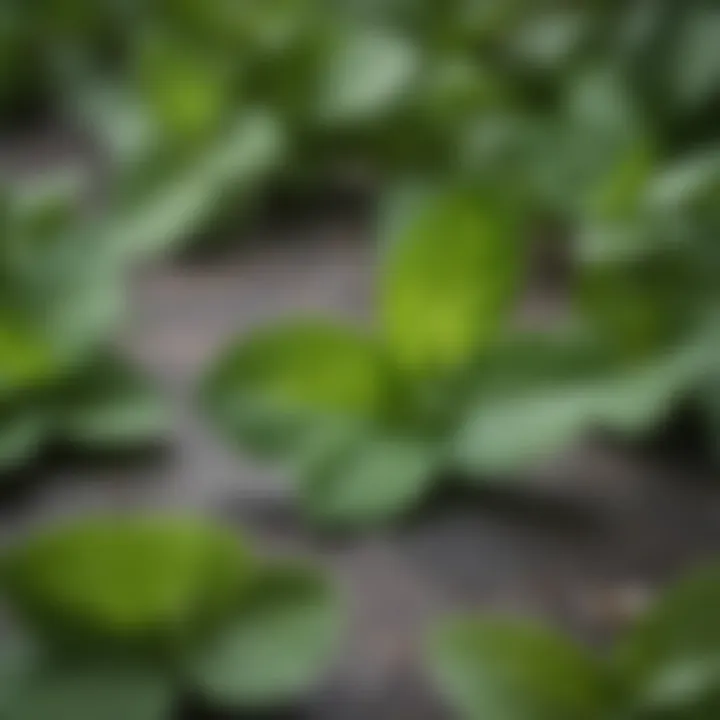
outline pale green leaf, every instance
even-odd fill
[[[245,604],[239,607],[235,618],[226,625],[220,627],[217,634],[189,658],[189,679],[199,692],[216,706],[223,708],[255,708],[261,706],[277,706],[294,699],[313,685],[327,669],[337,642],[341,623],[341,615],[333,591],[318,573],[299,566],[279,565],[263,572],[254,593]]]
[[[629,435],[641,434],[668,415],[672,408],[716,363],[718,344],[717,335],[701,333],[698,337],[674,350],[626,369],[594,367],[576,377],[559,378],[557,368],[548,383],[548,372],[540,366],[533,382],[528,379],[505,393],[488,392],[487,386],[480,390],[474,407],[460,427],[455,442],[456,458],[460,465],[479,473],[496,473],[513,472],[551,456],[594,430],[606,429]]]
[[[327,59],[327,76],[321,81],[318,108],[319,119],[323,122],[333,124],[348,124],[373,120],[386,115],[397,107],[410,94],[421,67],[419,52],[410,39],[400,35],[394,35],[375,29],[361,30],[356,28],[348,37],[339,39],[335,52]]]
[[[205,154],[141,201],[136,207],[122,209],[117,218],[111,218],[108,226],[100,228],[106,263],[114,264],[151,257],[186,239],[202,226],[217,208],[223,196],[229,192],[239,194],[252,190],[257,182],[265,179],[282,159],[285,141],[282,127],[276,118],[266,112],[256,111],[244,114],[228,134],[223,134]]]
[[[366,525],[386,522],[412,510],[426,497],[434,482],[440,469],[440,453],[432,443],[409,439],[387,437],[379,439],[362,439],[337,453],[317,460],[314,464],[307,467],[299,489],[301,502],[308,516],[319,523],[341,526]]]

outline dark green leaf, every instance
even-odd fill
[[[50,424],[40,408],[30,406],[18,408],[11,406],[0,415],[0,474],[17,469],[37,454],[47,439],[50,431]]]
[[[693,574],[664,595],[620,644],[616,659],[618,672],[629,688],[632,704],[640,710],[669,712],[681,710],[688,714],[681,717],[705,718],[700,711],[706,703],[717,703],[717,690],[720,685],[720,623],[717,618],[717,608],[720,601],[720,571],[716,568],[707,568]]]
[[[153,669],[126,665],[108,665],[101,662],[89,662],[80,665],[59,658],[38,669],[26,682],[3,718],[7,720],[133,720],[169,720],[172,716],[172,703],[173,689],[170,681]]]
[[[148,379],[142,377],[130,367],[115,359],[104,359],[89,367],[84,367],[81,375],[68,382],[66,388],[57,400],[57,431],[60,437],[75,446],[85,447],[98,450],[123,449],[153,445],[167,436],[171,423],[169,410]]]
[[[674,83],[675,95],[682,107],[695,110],[717,95],[720,88],[720,10],[712,4],[705,6],[699,4],[688,15],[685,21],[678,29],[678,40]]]

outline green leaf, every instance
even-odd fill
[[[112,267],[130,260],[135,262],[162,252],[190,236],[201,227],[218,207],[220,200],[230,190],[236,193],[251,191],[259,180],[264,180],[283,158],[285,142],[283,129],[275,117],[263,111],[247,111],[227,134],[222,136],[205,154],[141,201],[136,207],[119,209],[115,218],[111,217],[107,225],[100,228],[103,238],[104,262]]]
[[[301,502],[309,517],[318,523],[341,526],[377,524],[389,521],[413,509],[426,495],[436,480],[440,462],[439,450],[431,443],[408,439],[387,437],[361,440],[347,447],[344,452],[322,458],[306,470],[300,486]]]
[[[304,442],[303,437],[327,430],[328,426],[338,422],[361,423],[372,421],[381,415],[388,396],[388,376],[377,348],[372,341],[354,330],[319,321],[303,321],[263,329],[231,347],[210,374],[206,384],[206,403],[211,414],[226,434],[258,453],[279,452],[296,448]]]
[[[191,636],[236,602],[237,595],[249,581],[253,564],[247,553],[229,531],[203,521],[179,517],[135,517],[109,516],[88,519],[41,533],[8,552],[3,565],[3,586],[14,610],[26,618],[40,634],[53,640],[89,641],[130,643],[167,642]]]
[[[717,95],[720,87],[720,10],[711,4],[706,7],[700,6],[692,10],[686,19],[677,30],[677,52],[675,60],[674,94],[682,107],[691,110],[696,110]]]
[[[682,717],[706,717],[700,714],[706,704],[717,703],[720,683],[720,623],[717,618],[717,608],[720,601],[720,570],[715,567],[696,571],[667,592],[620,643],[615,657],[617,671],[626,683],[630,694],[629,703],[638,710],[667,712],[684,710]]]
[[[129,366],[114,358],[105,358],[89,366],[84,366],[81,373],[73,380],[69,381],[57,401],[57,429],[61,438],[74,445],[100,450],[127,449],[152,445],[166,438],[171,425],[170,413],[159,394],[146,379]]]
[[[68,229],[78,213],[83,190],[88,181],[85,175],[79,168],[64,168],[20,183],[15,189],[12,215],[16,232],[22,233],[26,240],[45,240],[52,237],[55,233],[62,232]]]
[[[715,146],[700,153],[687,155],[663,168],[649,184],[645,196],[645,203],[649,210],[656,213],[684,211],[696,211],[706,206],[714,206],[717,196],[720,191],[720,148]]]
[[[492,208],[487,200],[466,192],[440,196],[426,206],[388,249],[380,287],[383,330],[389,352],[405,371],[421,375],[454,370],[467,364],[482,347],[493,340],[513,303],[520,276],[522,247],[509,221],[497,207]]]
[[[512,385],[510,373],[505,378],[507,392],[496,392],[486,384],[480,390],[473,407],[457,433],[454,446],[456,460],[463,467],[481,474],[512,472],[551,456],[593,430],[606,429],[629,435],[641,434],[668,414],[673,405],[716,364],[718,345],[716,333],[700,333],[695,339],[666,354],[623,369],[612,364],[579,366],[579,373],[563,379],[561,371],[572,359],[558,354],[556,369],[550,371],[542,364],[534,376],[530,373]]]
[[[718,462],[720,463],[720,375],[714,372],[703,384],[700,389],[699,395],[701,406],[708,423],[709,428],[708,432],[712,450]]]
[[[232,77],[229,72],[230,68],[211,56],[207,49],[201,52],[191,44],[155,32],[137,52],[139,68],[139,83],[145,99],[164,131],[185,142],[208,136],[210,132],[217,131],[221,121],[228,111],[232,96]]]
[[[534,70],[541,69],[548,71],[556,71],[566,64],[577,51],[588,30],[588,18],[578,11],[557,11],[552,13],[547,12],[538,16],[531,16],[511,40],[511,49],[516,56]]]
[[[19,314],[0,307],[0,396],[25,388],[31,388],[45,382],[57,372],[60,364],[53,347],[32,324]]]
[[[682,259],[672,254],[662,254],[624,263],[602,263],[584,267],[577,284],[577,301],[585,319],[602,340],[621,357],[644,357],[675,341],[692,320],[695,303],[693,281]]]
[[[58,658],[35,671],[25,683],[3,717],[7,720],[127,720],[169,720],[172,716],[172,698],[173,694],[171,682],[153,669],[128,665],[108,665],[98,661],[80,664]]]
[[[421,62],[418,50],[408,38],[376,29],[363,30],[355,28],[349,37],[340,37],[335,51],[327,60],[328,75],[320,81],[318,115],[321,122],[333,124],[348,124],[379,119],[395,109],[410,93],[420,70]]]
[[[299,566],[279,565],[265,571],[248,603],[240,607],[234,620],[222,627],[214,638],[198,650],[189,660],[189,678],[198,691],[217,706],[229,708],[240,707],[276,706],[293,699],[316,682],[327,668],[337,642],[342,621],[334,594],[329,586],[317,572]]]
[[[17,630],[16,627],[3,628],[3,641],[0,647],[0,716],[8,719],[8,711],[22,694],[24,685],[32,675],[37,665],[40,654],[38,646],[29,638]]]
[[[5,409],[0,417],[0,474],[18,469],[21,465],[38,453],[48,437],[50,428],[48,420],[44,416],[41,409],[30,406],[12,407]]]
[[[452,621],[439,629],[431,640],[429,662],[442,692],[464,720],[598,720],[604,718],[610,699],[610,687],[602,667],[589,655],[563,637],[538,626],[496,618],[477,617]]]

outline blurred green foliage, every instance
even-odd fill
[[[16,635],[27,651],[18,653],[18,646],[3,645],[1,656],[0,706],[7,720],[53,717],[98,720],[133,717],[142,720],[171,718],[188,692],[221,709],[239,708],[254,709],[287,701],[306,690],[324,670],[340,630],[340,616],[332,591],[318,571],[297,564],[256,558],[229,529],[189,517],[115,517],[92,518],[42,532],[5,551],[0,564],[0,589],[17,625]]]
[[[462,719],[473,720],[491,716],[499,720],[550,720],[627,718],[631,720],[709,720],[717,715],[720,648],[715,609],[720,598],[720,576],[715,566],[694,572],[671,588],[622,635],[610,653],[596,656],[559,633],[533,622],[483,615],[451,619],[438,626],[428,644],[428,661],[439,688]]]
[[[92,222],[66,205],[20,210],[29,217],[6,225],[7,255],[42,242],[36,258],[12,259],[4,273],[23,289],[0,307],[0,381],[17,397],[23,386],[44,387],[45,376],[92,365],[96,346],[108,342],[131,267],[191,237],[229,209],[239,219],[272,184],[327,182],[359,168],[382,197],[381,273],[379,338],[390,355],[392,396],[408,396],[407,384],[423,386],[443,368],[463,376],[464,389],[432,386],[421,400],[392,400],[394,412],[424,427],[428,407],[444,396],[459,429],[450,453],[454,463],[479,474],[513,471],[598,426],[643,433],[667,414],[678,399],[697,391],[714,438],[719,433],[713,389],[717,384],[713,329],[718,323],[720,153],[715,119],[720,105],[720,14],[713,0],[576,2],[512,0],[265,0],[201,3],[180,0],[110,3],[50,0],[33,4],[12,0],[4,4],[0,51],[11,68],[0,84],[7,112],[33,98],[70,113],[99,143],[108,164],[107,199]],[[507,362],[506,339],[514,320],[507,301],[521,302],[519,273],[548,233],[564,245],[572,276],[567,293],[571,318],[557,335],[519,339],[526,353],[530,343],[562,348],[548,366],[578,365],[564,355],[594,356],[586,372],[567,375],[544,366],[536,378],[523,363]],[[21,396],[2,411],[13,463],[39,433]],[[480,352],[500,355],[509,375],[493,385],[463,366]],[[306,368],[292,383],[327,397]],[[315,438],[301,455],[316,458],[319,432],[307,432]],[[337,341],[339,373],[350,351]],[[506,430],[522,417],[524,437]],[[429,197],[454,194],[441,209]],[[301,342],[295,336],[287,355],[294,357]],[[305,355],[319,339],[313,330]]]

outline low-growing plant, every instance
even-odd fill
[[[369,523],[389,519],[409,510],[446,477],[459,475],[480,483],[512,474],[546,458],[592,430],[603,429],[630,435],[645,434],[689,392],[699,387],[716,367],[720,340],[713,314],[683,314],[684,324],[650,346],[651,352],[619,352],[603,333],[607,313],[615,310],[616,280],[596,290],[599,312],[583,312],[563,326],[532,331],[514,329],[513,315],[524,292],[528,252],[527,229],[518,212],[483,189],[469,188],[420,193],[397,202],[384,225],[379,302],[379,329],[369,333],[324,321],[300,320],[269,327],[236,342],[210,371],[203,394],[210,414],[225,434],[259,457],[281,461],[299,479],[296,486],[301,504],[311,518],[330,523]],[[645,287],[626,282],[628,291],[642,297]],[[643,328],[631,327],[631,337],[636,340]],[[636,312],[636,307],[620,308],[621,313]],[[660,292],[670,290],[661,278]]]
[[[193,698],[219,710],[272,708],[299,699],[327,668],[339,632],[341,616],[332,590],[318,571],[297,563],[259,558],[229,529],[205,520],[178,516],[107,516],[88,519],[41,532],[4,551],[0,565],[0,589],[13,623],[15,641],[4,644],[1,652],[0,709],[7,720],[62,718],[77,720],[158,720],[176,717],[185,700]]]
[[[716,567],[699,571],[672,588],[621,637],[609,653],[594,653],[561,634],[532,621],[480,615],[448,620],[433,633],[428,648],[428,663],[437,686],[461,719],[476,720],[491,717],[497,720],[615,720],[708,720],[718,716],[720,693],[720,636],[715,614],[720,595],[720,573]]]
[[[136,266],[179,244],[204,224],[217,207],[230,185],[237,192],[276,162],[278,137],[274,126],[264,115],[248,113],[221,142],[202,151],[149,181],[149,166],[160,158],[144,150],[112,188],[101,213],[90,213],[83,205],[83,175],[64,171],[36,179],[17,181],[3,191],[0,203],[0,466],[0,473],[23,466],[48,444],[62,443],[93,451],[120,450],[157,443],[168,434],[168,416],[156,390],[112,348],[113,337],[125,309],[130,274]]]

